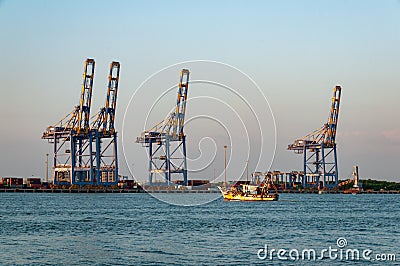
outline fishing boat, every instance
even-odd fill
[[[229,188],[220,186],[218,187],[222,194],[224,200],[231,201],[276,201],[280,198],[276,187],[272,182],[268,181],[263,182],[258,185],[251,185],[246,181],[239,181]]]

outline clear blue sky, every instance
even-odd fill
[[[287,144],[319,127],[326,121],[333,87],[340,83],[343,88],[343,98],[337,139],[341,179],[347,178],[352,170],[352,165],[359,164],[362,178],[399,180],[398,164],[400,160],[400,73],[400,1],[277,1],[0,1],[0,61],[1,98],[0,113],[1,124],[0,139],[0,175],[44,176],[44,154],[51,151],[50,145],[40,139],[45,128],[62,117],[78,104],[83,60],[88,57],[96,58],[96,90],[93,96],[93,113],[103,104],[107,65],[113,60],[121,61],[121,80],[117,116],[117,129],[122,130],[122,117],[133,92],[149,75],[168,65],[187,60],[206,59],[228,63],[244,71],[256,81],[268,98],[275,115],[278,133],[277,154],[272,168],[282,170],[301,169],[300,158],[286,150]],[[141,132],[132,132],[133,137]],[[210,135],[205,128],[204,135]]]

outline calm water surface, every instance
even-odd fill
[[[281,194],[279,202],[224,202],[222,198],[207,204],[194,207],[186,207],[170,205],[145,194],[37,194],[1,193],[0,198],[0,265],[255,265],[340,265],[344,264],[351,265],[400,265],[400,195],[345,195]],[[397,262],[346,261],[332,260],[325,256],[323,260],[311,261],[283,261],[274,256],[274,260],[260,260],[256,252],[267,244],[269,249],[314,249],[318,252],[330,246],[338,248],[336,241],[340,237],[346,237],[348,248],[363,250],[370,249],[376,254],[396,254]],[[168,194],[163,197],[179,197],[190,202],[216,196],[207,194]]]

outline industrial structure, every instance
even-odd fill
[[[119,81],[120,63],[118,62],[111,62],[108,79],[108,85],[106,97],[105,106],[94,116],[94,120],[91,125],[91,135],[95,142],[96,177],[94,181],[101,185],[106,185],[111,184],[116,185],[118,182],[118,167],[117,144],[117,133],[114,125]]]
[[[360,183],[359,174],[359,169],[357,165],[354,166],[353,174],[352,172],[353,177],[352,179],[348,179],[339,183],[338,186],[340,188],[348,188],[344,190],[345,195],[346,194],[355,194],[359,193],[362,188],[362,183]],[[353,186],[349,188],[349,184],[350,184],[353,183]]]
[[[295,140],[293,144],[288,145],[288,150],[293,150],[295,153],[303,155],[302,187],[317,187],[322,182],[323,187],[333,188],[338,186],[338,167],[337,163],[336,138],[339,111],[339,107],[341,98],[341,87],[337,85],[334,89],[328,122],[320,128],[301,138]]]
[[[162,175],[166,185],[169,185],[172,181],[172,175],[177,174],[183,176],[183,185],[187,185],[187,173],[186,150],[186,137],[183,130],[184,126],[187,99],[189,83],[189,72],[187,69],[183,69],[180,73],[180,78],[178,86],[178,92],[175,110],[165,119],[149,130],[142,132],[141,136],[137,138],[136,143],[141,143],[143,147],[148,148],[149,164],[148,162],[149,180],[151,186],[155,180],[157,174]]]
[[[302,182],[304,175],[302,171],[294,171],[286,172],[280,171],[274,170],[276,171],[260,172],[253,172],[251,175],[251,183],[258,184],[262,182],[263,180],[267,179],[271,180],[271,182],[278,186],[279,186],[280,189],[293,188],[294,188],[301,185],[302,187]]]
[[[52,168],[53,180],[53,185],[77,185],[81,186],[88,185],[116,185],[118,181],[117,137],[114,125],[120,66],[119,62],[111,62],[108,80],[108,86],[105,106],[95,116],[90,117],[92,93],[95,67],[95,63],[94,59],[87,59],[84,65],[83,82],[81,92],[79,105],[75,107],[73,111],[62,118],[59,122],[52,126],[49,126],[43,134],[41,139],[46,139],[49,143],[53,144],[53,164]]]
[[[354,182],[353,186],[354,188],[358,188],[360,187],[359,184],[360,184],[359,173],[358,166],[356,165],[354,166],[353,177]]]

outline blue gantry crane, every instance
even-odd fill
[[[120,63],[113,61],[110,65],[108,80],[108,85],[105,105],[94,117],[94,119],[91,125],[91,136],[95,141],[95,145],[96,173],[94,181],[101,185],[117,185],[118,181],[118,168],[117,133],[114,126],[115,122],[115,114],[117,101],[118,87],[119,83]]]
[[[337,161],[336,138],[340,102],[341,98],[341,86],[335,86],[332,99],[331,107],[329,115],[328,122],[320,128],[301,138],[295,140],[293,144],[288,145],[288,150],[293,150],[295,153],[303,155],[303,168],[302,183],[303,187],[318,186],[321,182],[324,187],[332,188],[338,186],[338,166]]]
[[[186,150],[186,137],[183,130],[184,126],[187,99],[189,83],[189,70],[183,69],[180,73],[180,78],[178,86],[178,95],[175,110],[165,119],[149,130],[142,132],[141,136],[137,138],[136,143],[141,143],[144,147],[148,148],[149,163],[148,167],[149,175],[149,182],[151,186],[154,182],[157,174],[162,175],[165,180],[164,184],[169,185],[172,180],[172,174],[178,174],[182,176],[184,185],[187,185],[187,173]]]
[[[117,135],[114,128],[115,111],[118,87],[119,73],[120,66],[118,62],[112,62],[110,66],[109,82],[105,107],[101,109],[99,113],[91,118],[95,121],[91,122],[90,116],[95,66],[95,59],[86,59],[84,66],[83,81],[80,99],[80,104],[53,126],[49,126],[43,134],[42,138],[53,144],[53,185],[77,185],[81,186],[88,185],[116,185],[118,181],[117,152]],[[102,146],[103,142],[111,139],[110,144]],[[112,146],[113,151],[108,155],[109,146]],[[106,163],[106,157],[111,159],[111,163]]]

